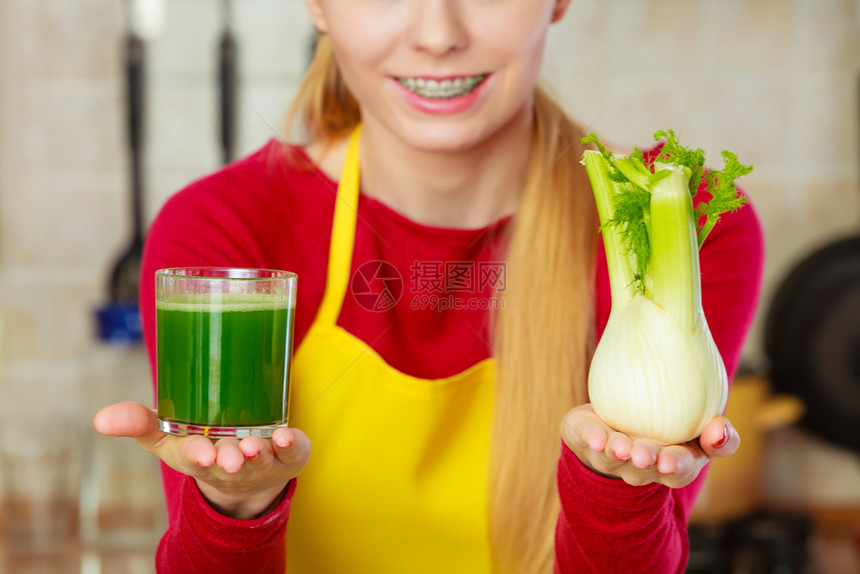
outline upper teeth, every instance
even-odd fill
[[[485,74],[438,81],[439,80],[420,78],[398,78],[399,83],[409,90],[423,97],[439,99],[457,97],[464,95],[470,92],[479,84],[483,81],[486,75]]]

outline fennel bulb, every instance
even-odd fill
[[[728,393],[727,374],[702,310],[698,250],[721,214],[741,207],[746,200],[734,188],[734,178],[750,172],[752,168],[740,164],[731,152],[722,152],[727,166],[720,172],[705,172],[703,151],[680,147],[673,131],[655,133],[655,139],[668,139],[653,163],[653,173],[638,149],[628,156],[611,155],[592,134],[582,140],[597,145],[597,151],[586,151],[583,159],[596,201],[604,240],[613,302],[609,320],[593,357],[588,376],[588,396],[597,415],[611,427],[634,438],[651,438],[662,444],[681,444],[699,436],[709,421],[724,411]],[[692,199],[703,179],[713,199],[694,210]],[[696,227],[698,218],[705,219],[701,227]]]

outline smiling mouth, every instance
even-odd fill
[[[480,74],[471,76],[464,76],[451,79],[438,80],[429,78],[400,77],[396,80],[407,90],[421,97],[431,99],[450,99],[465,96],[473,91],[487,78],[488,74]]]

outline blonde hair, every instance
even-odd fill
[[[586,370],[593,348],[593,256],[596,245],[597,217],[585,171],[579,163],[583,149],[579,141],[583,132],[540,87],[535,92],[532,150],[527,180],[514,218],[507,256],[507,288],[504,294],[504,307],[494,318],[494,351],[497,358],[488,490],[494,571],[504,573],[551,573],[553,568],[555,524],[559,509],[555,474],[561,441],[559,433],[560,417],[572,407],[586,402]],[[288,113],[288,125],[300,118],[310,140],[331,142],[347,136],[361,120],[359,106],[342,81],[329,39],[320,35],[312,63]]]

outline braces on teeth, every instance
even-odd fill
[[[415,78],[399,78],[398,82],[407,89],[424,97],[442,99],[457,97],[464,95],[470,92],[485,79],[486,75],[480,75],[461,78],[457,78],[453,80],[447,79],[440,81],[431,79]]]

